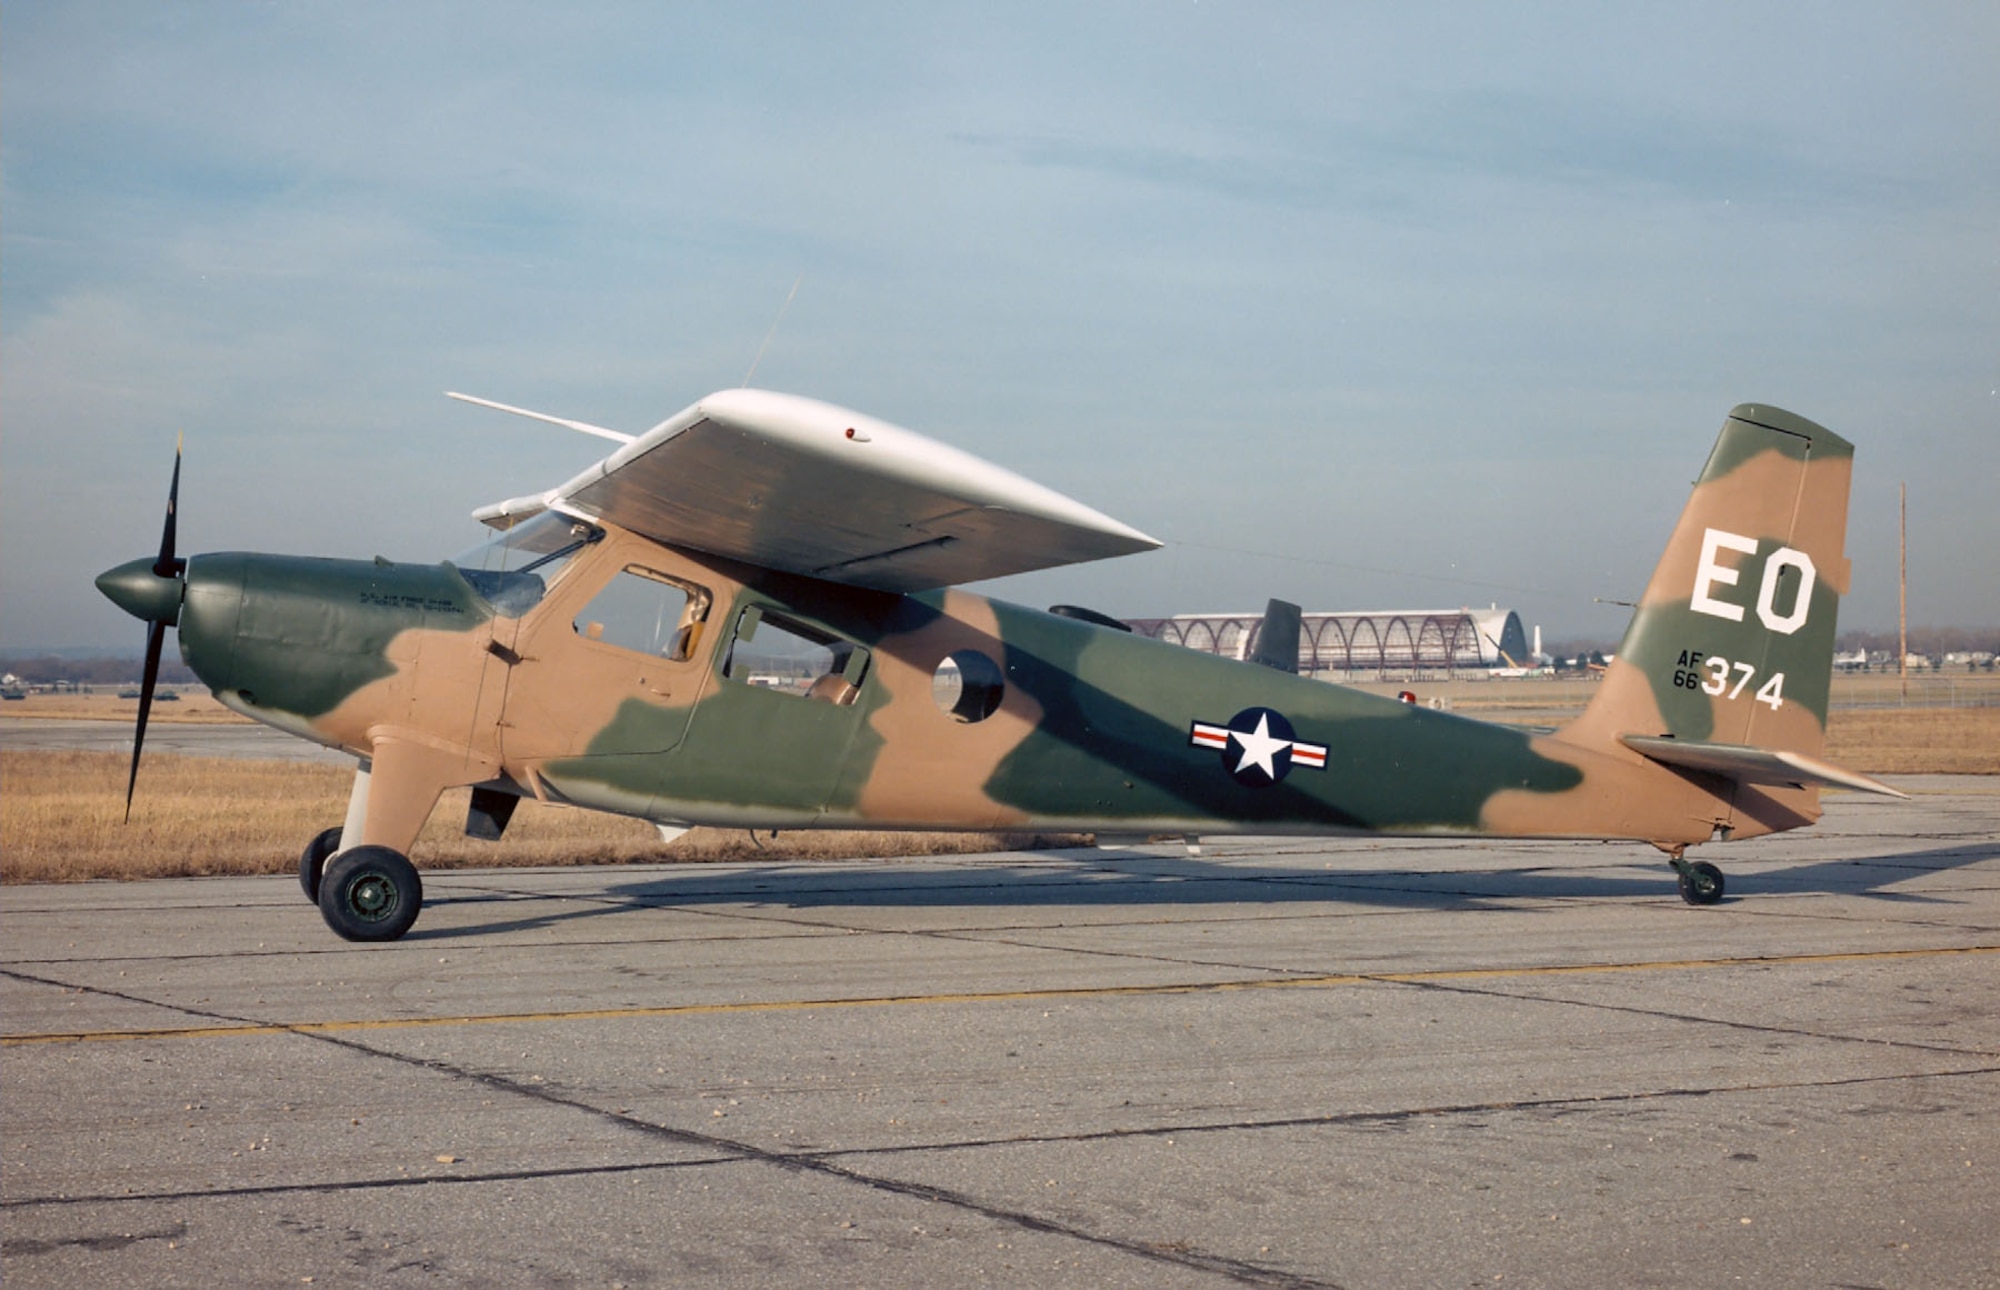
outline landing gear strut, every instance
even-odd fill
[[[326,865],[317,900],[327,925],[344,939],[359,941],[389,941],[401,937],[415,921],[422,905],[422,884],[416,869],[404,855],[387,847],[363,845],[338,854]]]
[[[1679,890],[1683,900],[1692,905],[1711,905],[1721,901],[1725,888],[1724,874],[1714,865],[1704,861],[1690,862],[1675,856],[1670,862],[1678,873]]]

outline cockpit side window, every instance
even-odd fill
[[[579,611],[572,625],[580,636],[648,655],[678,661],[692,657],[700,642],[713,596],[707,588],[637,565],[627,565]]]

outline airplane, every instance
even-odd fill
[[[1850,578],[1843,550],[1853,445],[1811,421],[1763,404],[1732,409],[1617,650],[1584,713],[1550,734],[1494,725],[1301,676],[1272,655],[1296,637],[1296,607],[1277,601],[1258,658],[1235,661],[1144,638],[1108,616],[1067,605],[1044,612],[971,593],[958,584],[1157,548],[1150,536],[970,453],[874,418],[802,397],[746,388],[717,392],[639,435],[524,411],[620,443],[613,453],[562,485],[475,511],[494,534],[473,555],[434,564],[227,552],[178,558],[174,534],[181,456],[177,448],[160,551],[101,574],[101,591],[149,626],[127,798],[128,819],[165,630],[175,626],[184,661],[227,708],[357,759],[347,814],[301,852],[299,882],[335,934],[356,941],[394,941],[417,920],[424,889],[407,853],[446,788],[471,788],[466,833],[497,840],[524,797],[686,827],[1080,831],[1109,837],[1385,833],[1636,840],[1661,849],[1690,905],[1720,901],[1725,877],[1687,848],[1812,824],[1826,786],[1903,797],[1888,785],[1822,761],[1836,611]]]

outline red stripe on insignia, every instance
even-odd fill
[[[1327,747],[1294,742],[1292,749],[1292,759],[1295,763],[1317,768],[1324,768],[1327,756]]]

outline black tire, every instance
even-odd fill
[[[302,851],[299,862],[299,878],[301,887],[308,901],[317,904],[322,877],[327,861],[338,851],[343,829],[339,826],[324,830],[314,837]]]
[[[401,937],[415,921],[422,906],[422,886],[418,872],[405,856],[387,847],[360,846],[339,854],[328,863],[322,879],[318,904],[328,926],[343,938],[356,941],[389,941]]]
[[[1682,898],[1691,905],[1714,905],[1724,897],[1725,881],[1722,872],[1713,864],[1706,862],[1692,862],[1679,871],[1679,887]]]

